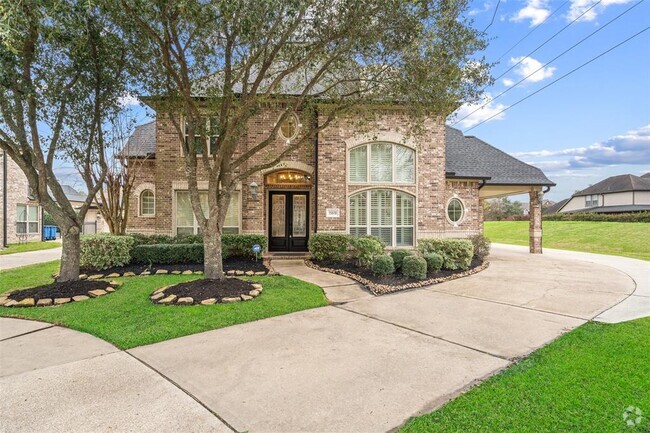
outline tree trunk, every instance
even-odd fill
[[[59,275],[57,279],[58,282],[67,281],[74,281],[79,279],[80,269],[80,231],[78,227],[74,226],[69,226],[61,229],[62,242],[62,255]]]
[[[223,270],[222,238],[222,236],[217,229],[209,229],[203,234],[204,244],[204,270],[205,278],[210,279],[224,279],[225,277]]]

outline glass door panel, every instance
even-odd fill
[[[271,221],[272,221],[271,234],[272,237],[282,237],[286,236],[286,214],[285,216],[286,208],[286,195],[274,194],[272,197],[272,208],[271,212],[272,216]]]
[[[306,195],[301,195],[293,194],[293,210],[292,214],[293,219],[292,224],[292,235],[295,237],[305,237],[307,233],[307,199]]]

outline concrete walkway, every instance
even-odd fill
[[[0,270],[4,270],[34,264],[57,260],[61,258],[62,248],[60,247],[44,250],[34,251],[19,253],[0,255]]]

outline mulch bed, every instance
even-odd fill
[[[341,262],[328,262],[306,261],[307,266],[323,271],[338,274],[358,281],[376,295],[390,293],[401,290],[416,288],[439,283],[474,274],[488,267],[489,263],[474,259],[471,263],[468,270],[444,270],[434,273],[428,273],[426,279],[420,280],[406,277],[398,273],[385,276],[377,276],[369,268],[361,268],[351,261]]]
[[[261,285],[257,283],[246,281],[236,278],[227,278],[222,280],[208,279],[200,279],[161,288],[155,291],[149,298],[156,304],[171,305],[190,305],[194,304],[211,305],[217,303],[230,303],[250,300],[260,295],[263,289]]]
[[[139,275],[146,271],[154,274],[159,270],[166,270],[170,273],[177,271],[186,271],[203,272],[204,268],[203,263],[189,263],[185,264],[154,264],[150,266],[145,264],[136,264],[118,267],[114,267],[100,271],[86,268],[81,270],[84,274],[90,275],[97,274],[109,275],[112,274],[123,274],[129,272]],[[254,258],[234,257],[223,260],[224,272],[232,271],[254,272],[257,275],[265,275],[271,272],[263,260],[258,258],[257,262]]]
[[[22,307],[59,305],[71,302],[79,302],[94,297],[104,296],[116,290],[120,284],[116,282],[109,282],[97,280],[81,280],[79,281],[57,282],[50,284],[28,289],[11,291],[1,295],[1,301],[0,305]],[[24,305],[16,305],[10,301],[20,302],[25,301]]]

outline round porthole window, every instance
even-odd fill
[[[458,198],[453,198],[448,202],[447,209],[447,216],[449,220],[453,223],[457,223],[462,220],[464,213],[464,208],[462,203]]]
[[[298,132],[299,126],[299,122],[297,117],[295,113],[291,113],[283,122],[280,128],[280,133],[283,138],[289,140],[295,138]]]

